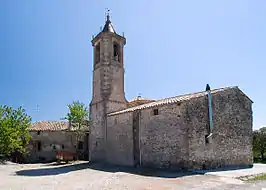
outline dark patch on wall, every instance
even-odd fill
[[[140,110],[137,110],[133,112],[133,155],[134,165],[135,167],[139,165],[140,165],[140,150],[139,145],[140,147],[139,140],[140,140],[139,133],[139,124],[140,114]]]

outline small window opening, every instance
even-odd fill
[[[83,149],[83,141],[79,141],[78,144],[78,149],[80,149],[78,150]]]
[[[113,48],[113,55],[115,60],[120,62],[120,53],[119,49],[120,49],[118,44],[114,43]]]
[[[209,144],[209,139],[208,136],[210,135],[205,135],[205,144]]]
[[[64,149],[64,145],[62,145],[61,148]]]
[[[41,151],[41,142],[38,142],[37,145],[37,150],[40,151]]]
[[[98,44],[95,49],[95,61],[96,63],[100,62],[100,44]]]
[[[176,105],[180,106],[181,104],[181,102],[177,102],[179,103]]]
[[[54,151],[56,148],[56,146],[54,144],[53,147]]]
[[[154,109],[153,111],[153,115],[158,115],[159,114],[158,109]]]
[[[37,131],[37,135],[40,135],[40,131]]]

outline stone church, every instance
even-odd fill
[[[92,99],[90,105],[90,118],[92,122],[89,139],[89,148],[90,160],[125,166],[141,166],[161,168],[186,169],[198,169],[237,166],[249,166],[253,164],[252,143],[252,101],[237,87],[228,87],[211,90],[208,85],[205,91],[172,97],[159,100],[155,100],[138,97],[130,101],[126,101],[124,87],[124,47],[126,44],[126,37],[117,34],[110,20],[110,16],[108,14],[105,24],[101,32],[92,38],[93,53],[93,80]]]

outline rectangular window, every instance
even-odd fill
[[[153,111],[153,115],[158,115],[159,113],[158,109],[154,109]]]
[[[41,142],[39,140],[37,143],[37,150],[40,151],[41,151]]]

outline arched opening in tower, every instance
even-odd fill
[[[120,62],[120,48],[119,44],[115,43],[113,45],[113,55],[115,60],[119,62]]]
[[[97,46],[96,44],[95,51],[95,63],[98,64],[96,63],[100,62],[100,44],[98,44]]]

